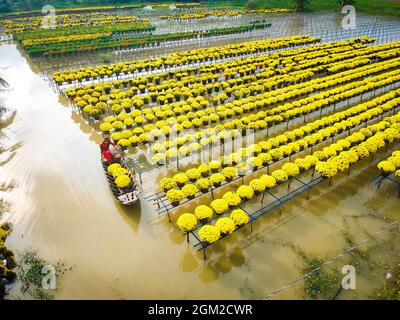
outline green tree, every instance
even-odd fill
[[[9,1],[5,0],[0,0],[0,13],[10,12],[11,10],[11,6]]]
[[[298,12],[304,12],[308,10],[309,8],[309,0],[294,0],[295,11]]]
[[[337,0],[338,4],[339,2],[340,8],[341,8],[347,5],[352,5],[354,6],[356,4],[357,0]]]

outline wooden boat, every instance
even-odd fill
[[[117,201],[124,205],[132,205],[137,202],[139,198],[140,190],[139,186],[136,181],[135,177],[134,177],[128,168],[129,173],[132,183],[126,188],[122,189],[118,188],[114,181],[114,177],[108,173],[107,168],[108,167],[107,162],[101,161],[110,189]],[[126,168],[128,167],[123,163],[120,165]]]

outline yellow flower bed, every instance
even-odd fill
[[[72,41],[85,40],[94,39],[111,36],[113,34],[110,32],[106,32],[104,33],[96,33],[90,34],[76,35],[57,37],[45,38],[35,39],[31,39],[23,40],[22,43],[25,46],[29,46],[39,44],[53,43],[64,42]]]
[[[347,163],[345,167],[362,159],[359,155],[359,151],[363,146],[373,153],[392,141],[396,140],[400,140],[400,112],[394,116],[386,118],[378,123],[359,130],[345,138],[341,139],[334,144],[345,145],[338,154],[330,157],[327,161],[319,161],[309,156],[308,160],[315,167],[317,172],[324,178],[331,178],[343,170],[343,163]],[[235,226],[241,226],[249,221],[248,216],[241,210],[234,210],[231,214],[231,219]],[[271,177],[278,177],[277,181],[282,182],[286,179],[280,178],[288,174],[282,169],[277,169],[272,172]],[[247,199],[252,199],[251,192],[246,192],[249,186],[243,185],[238,188],[236,192],[243,195],[246,193]],[[221,228],[220,232],[229,234],[232,228]],[[212,225],[206,225],[201,228],[204,230],[214,230]],[[383,161],[385,162],[381,167],[386,167],[387,162],[392,166],[390,170],[395,166],[390,161]],[[355,139],[356,143],[351,144],[339,143],[342,141],[352,141]],[[210,242],[206,241],[207,245],[219,240],[219,236],[217,240]],[[371,135],[362,134],[361,132],[371,132]],[[396,152],[392,156],[396,157],[400,154]],[[253,179],[258,183],[260,179]],[[215,199],[213,203],[222,199]],[[287,164],[292,164],[287,162],[286,168],[288,168]],[[199,237],[203,241],[204,237]],[[317,150],[314,154],[318,152]]]

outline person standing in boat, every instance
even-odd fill
[[[105,138],[101,144],[100,145],[101,155],[102,161],[103,161],[109,164],[117,162],[119,162],[121,157],[115,144],[109,138]]]

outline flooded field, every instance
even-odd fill
[[[103,140],[98,133],[68,106],[63,96],[49,85],[46,72],[58,66],[68,66],[74,61],[34,62],[13,42],[1,42],[0,47],[0,70],[2,77],[8,81],[12,90],[3,94],[5,105],[17,113],[11,124],[2,130],[1,143],[6,151],[1,154],[0,178],[5,187],[0,194],[11,206],[3,218],[12,222],[14,228],[7,240],[9,247],[17,252],[29,247],[37,249],[40,256],[51,263],[61,260],[72,269],[63,275],[57,289],[55,299],[242,299],[300,299],[305,297],[304,282],[301,278],[290,286],[284,287],[304,274],[304,257],[330,261],[339,270],[346,264],[357,264],[357,290],[342,290],[335,299],[369,299],[375,288],[381,285],[388,269],[399,261],[400,217],[399,200],[396,188],[389,184],[383,184],[379,191],[367,182],[378,173],[376,163],[397,146],[391,143],[388,150],[380,150],[371,165],[369,159],[355,164],[349,176],[343,174],[335,177],[331,187],[326,181],[311,190],[309,200],[303,195],[291,201],[226,239],[207,250],[207,260],[195,250],[173,223],[169,223],[167,216],[158,216],[154,207],[143,199],[132,207],[124,207],[116,203],[107,185],[100,160],[98,144]],[[354,31],[341,33],[336,14],[321,15],[296,15],[286,19],[272,18],[273,27],[259,34],[256,38],[282,37],[287,35],[304,34],[323,37],[323,42],[364,35],[378,37],[378,43],[400,40],[400,21],[389,18],[360,17],[360,27]],[[155,174],[144,176],[146,190],[154,189]],[[17,286],[10,292],[10,298],[21,297]],[[318,30],[327,21],[332,27],[331,31]],[[90,58],[81,60],[80,67],[94,62]],[[155,49],[154,55],[164,55],[168,50]],[[121,59],[135,58],[144,53],[125,55]],[[361,242],[357,249],[345,254],[340,254]],[[375,21],[375,27],[369,27],[371,21]],[[171,214],[172,222],[178,216]],[[239,42],[252,38],[239,38]],[[193,46],[204,46],[204,42]],[[233,42],[227,36],[226,42]]]

